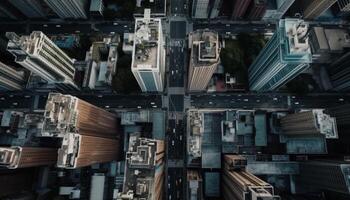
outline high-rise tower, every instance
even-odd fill
[[[205,90],[213,74],[216,70],[220,60],[220,46],[218,38],[219,38],[217,33],[212,31],[202,30],[198,30],[190,34],[190,39],[189,40],[191,48],[191,52],[189,68],[188,87],[188,91],[201,91]]]
[[[165,65],[165,53],[163,33],[162,27],[162,23],[160,18],[150,18],[150,9],[145,9],[144,18],[135,18],[135,31],[133,49],[131,70],[135,77],[140,87],[143,92],[162,92],[164,87]]]
[[[308,25],[303,20],[293,19],[281,19],[275,33],[263,49],[249,68],[248,72],[249,74],[249,81],[250,89],[254,91],[272,91],[277,89],[287,83],[309,67],[309,63],[313,61],[307,34],[308,32]]]
[[[87,0],[59,0],[61,1],[53,0],[44,0],[49,7],[61,18],[66,19],[64,18],[86,19],[87,15],[86,11],[88,2]]]
[[[68,89],[78,89],[74,81],[75,71],[73,64],[73,60],[58,47],[43,33],[39,31],[34,31],[28,36],[24,36],[18,37],[15,33],[11,32],[7,32],[6,35],[9,40],[7,50],[15,56],[15,61],[32,72],[48,82],[49,83],[54,83]]]

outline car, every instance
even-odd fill
[[[172,140],[172,146],[176,145],[175,144],[174,140]]]

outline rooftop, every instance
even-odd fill
[[[192,42],[192,52],[191,56],[192,62],[195,66],[209,66],[218,62],[219,60],[220,51],[220,47],[218,38],[218,34],[215,32],[203,30],[199,30],[194,32],[193,32],[190,39]]]
[[[158,59],[159,61],[159,54],[161,42],[161,18],[151,18],[149,10],[146,9],[145,12],[144,18],[136,18],[135,25],[134,43],[133,52],[133,68],[157,68],[159,64]]]

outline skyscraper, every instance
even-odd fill
[[[251,0],[234,0],[234,4],[232,16],[231,18],[234,20],[240,19],[244,17],[244,16],[247,11],[249,4],[250,6]]]
[[[20,90],[24,89],[25,83],[25,75],[23,71],[17,71],[9,66],[1,62],[0,63],[0,89],[8,90],[12,91],[13,90]]]
[[[6,35],[9,40],[7,50],[15,56],[15,61],[32,72],[48,82],[49,83],[54,83],[63,87],[70,89],[79,89],[74,82],[75,69],[73,65],[73,60],[59,48],[43,33],[39,31],[34,31],[28,36],[24,36],[18,37],[15,33],[11,32],[7,32]]]
[[[248,72],[249,74],[249,81],[250,89],[254,91],[264,92],[265,91],[272,91],[277,89],[287,83],[309,67],[309,65],[312,61],[312,56],[307,35],[308,31],[308,24],[301,20],[295,19],[281,19],[275,33],[257,57],[249,68]]]
[[[45,12],[39,0],[10,0],[9,2],[24,14],[26,17],[31,18],[42,18],[46,16]]]
[[[343,194],[350,195],[350,178],[349,180],[350,174],[350,162],[342,162],[323,160],[318,161],[311,161],[301,162],[299,168],[300,173],[296,178],[297,191],[299,188],[300,192],[308,192],[324,190]]]
[[[338,6],[341,12],[349,12],[350,10],[350,0],[338,0],[337,3]]]
[[[240,200],[253,199],[276,200],[280,199],[279,196],[274,195],[274,187],[252,174],[246,171],[245,167],[246,163],[245,159],[238,155],[224,155],[224,162],[223,179],[222,177],[223,182],[222,186],[223,196],[225,200]]]
[[[203,19],[204,19],[208,18],[209,6],[209,1],[211,0],[193,0],[192,9],[192,18]]]
[[[144,18],[135,18],[135,31],[133,49],[131,70],[135,77],[140,87],[143,92],[162,92],[164,87],[165,65],[165,53],[163,33],[162,26],[160,18],[150,18],[150,9],[145,9]]]
[[[293,4],[296,1],[294,0],[276,0],[276,3],[277,9],[273,16],[271,17],[274,19],[281,19],[283,16]]]
[[[188,91],[201,91],[205,90],[213,74],[216,70],[219,63],[220,57],[220,46],[217,33],[212,31],[202,30],[198,30],[190,34],[190,39],[189,40],[191,48],[191,52],[189,69],[188,86]]]
[[[346,53],[341,57],[330,65],[327,70],[334,91],[350,91],[350,66],[349,68],[350,60],[350,53]]]
[[[59,0],[61,1],[53,0],[44,0],[47,5],[61,18],[66,19],[64,18],[86,19],[87,15],[86,11],[88,2],[87,0]]]
[[[209,13],[209,17],[212,18],[217,18],[219,16],[220,12],[223,2],[223,0],[214,0],[216,1],[212,1],[212,3],[210,7]]]
[[[77,168],[91,165],[97,163],[107,162],[119,159],[120,136],[118,128],[118,121],[115,115],[103,109],[70,95],[64,95],[56,93],[50,93],[46,104],[43,124],[41,132],[41,137],[56,137],[63,138],[61,147],[58,151],[58,155],[57,166],[63,168]]]
[[[262,18],[266,11],[267,3],[268,3],[267,0],[253,0],[250,7],[248,17],[251,20],[260,20]]]
[[[128,151],[126,154],[125,177],[124,180],[123,191],[118,194],[117,200],[128,199],[138,199],[157,200],[161,200],[163,196],[164,165],[164,141],[145,138],[141,138],[132,136],[129,141],[129,146]]]
[[[281,119],[282,134],[291,135],[318,135],[323,134],[326,138],[331,139],[338,138],[336,119],[331,117],[322,110],[318,109],[308,111],[300,112],[292,114],[289,114]]]
[[[0,147],[0,166],[12,169],[30,167],[55,164],[57,159],[57,149],[53,148],[33,147]]]
[[[304,18],[307,19],[311,20],[316,18],[318,17],[329,8],[336,2],[338,1],[336,0],[313,0],[306,8],[304,12]]]

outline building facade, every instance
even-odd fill
[[[41,5],[40,1],[38,0],[11,0],[10,3],[23,13],[26,17],[31,18],[42,18],[46,17],[46,14],[44,9]]]
[[[133,47],[132,60],[131,70],[140,87],[143,92],[162,92],[164,87],[165,65],[165,53],[162,23],[160,18],[150,18],[150,9],[145,9],[144,18],[135,18],[135,31]]]
[[[281,119],[282,134],[291,135],[318,135],[322,134],[328,139],[334,139],[338,138],[336,119],[325,113],[324,110],[314,109],[315,110],[305,111],[287,115]]]
[[[25,88],[25,83],[26,83],[24,71],[18,71],[7,65],[1,62],[0,63],[0,90],[2,89],[11,91],[16,90],[21,90]]]
[[[253,0],[250,6],[248,15],[247,17],[251,20],[260,20],[264,15],[265,14],[268,2],[267,0]]]
[[[247,11],[248,8],[251,2],[251,0],[234,0],[232,16],[231,15],[231,19],[235,20],[240,19],[242,19]]]
[[[28,36],[24,36],[18,37],[15,33],[11,32],[7,32],[6,35],[9,40],[7,48],[8,51],[15,56],[15,61],[19,64],[33,73],[39,76],[43,79],[50,83],[54,83],[70,90],[74,90],[78,89],[78,88],[74,81],[75,71],[73,64],[74,61],[51,41],[45,34],[39,31],[34,31]]]
[[[323,161],[311,161],[301,162],[299,168],[300,172],[296,179],[296,184],[300,187],[296,189],[302,192],[311,192],[320,191],[324,190],[347,195],[349,198],[350,192],[350,178],[349,180],[350,172],[350,163],[346,162],[328,161],[327,160]]]
[[[198,30],[190,34],[189,45],[191,47],[190,66],[189,64],[188,90],[192,92],[205,90],[220,61],[220,50],[221,50],[218,38],[219,38],[217,33],[212,31],[202,30]]]
[[[304,12],[304,19],[306,19],[310,20],[314,19],[318,17],[328,9],[335,3],[338,1],[336,0],[313,0],[306,8]]]
[[[223,176],[222,178],[223,182],[222,186],[223,196],[225,200],[240,200],[253,199],[280,200],[279,196],[274,195],[274,187],[252,174],[246,171],[245,167],[247,163],[245,159],[238,155],[224,155],[224,163]]]
[[[307,34],[308,30],[308,24],[301,20],[295,19],[282,19],[279,23],[276,31],[272,37],[248,69],[249,81],[250,90],[262,92],[276,90],[294,78],[308,68],[310,63],[312,62],[312,55]]]
[[[88,2],[87,0],[59,0],[61,1],[53,0],[44,0],[44,1],[60,18],[64,19],[68,18],[81,19],[87,19],[87,15],[86,11]]]
[[[164,156],[165,152],[164,145],[164,141],[151,139],[147,138],[142,138],[131,136],[129,142],[129,147],[126,156],[125,175],[124,180],[123,191],[118,194],[117,200],[132,199],[137,199],[160,200],[163,198],[164,167]]]

